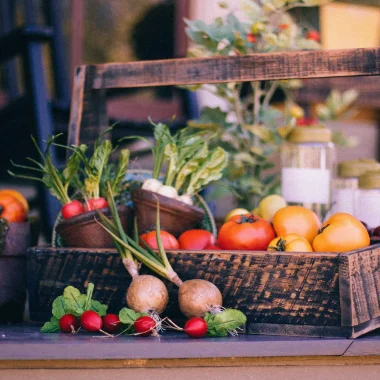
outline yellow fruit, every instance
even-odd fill
[[[275,213],[280,209],[287,206],[287,203],[284,198],[279,195],[273,194],[275,195],[270,195],[262,199],[259,203],[258,207],[259,215],[263,218],[270,222],[271,222]]]
[[[243,208],[236,208],[227,213],[224,219],[225,222],[229,220],[232,217],[236,215],[240,215],[244,214],[249,213],[249,211]]]
[[[251,213],[255,215],[260,216],[259,209],[257,206],[256,208],[252,209]]]
[[[290,110],[290,116],[295,118],[298,119],[303,118],[305,114],[303,109],[298,105],[293,105]]]

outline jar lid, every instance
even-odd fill
[[[376,170],[378,171],[368,171],[364,173],[359,176],[359,188],[367,189],[380,188],[380,170]]]
[[[358,177],[362,174],[368,171],[375,171],[380,170],[380,163],[373,159],[356,159],[352,160],[349,160],[341,162],[338,167],[338,171],[339,177],[346,177],[344,178],[353,177]]]
[[[318,142],[332,142],[332,135],[331,130],[327,128],[322,125],[311,125],[309,126],[295,127],[290,133],[288,137],[288,141],[295,143]]]

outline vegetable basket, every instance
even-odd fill
[[[246,331],[253,334],[356,337],[380,327],[380,245],[374,245],[363,249],[346,253],[294,253],[231,251],[181,251],[168,253],[173,268],[183,280],[194,278],[202,278],[212,282],[222,291],[225,307],[238,308],[247,315]],[[306,78],[380,75],[380,49],[360,49],[276,53],[154,61],[79,66],[75,73],[69,130],[69,145],[94,139],[109,126],[106,111],[106,91],[113,88],[252,81],[259,80],[278,80],[294,78]],[[46,320],[50,317],[51,303],[68,284],[83,290],[90,281],[96,285],[94,298],[109,305],[110,311],[116,311],[125,305],[125,295],[130,279],[116,250],[67,248],[58,246],[53,248],[45,247],[30,248],[28,257],[29,295],[30,315],[32,320]],[[176,304],[176,287],[167,283],[170,297],[169,305],[165,313],[174,319],[182,318]]]

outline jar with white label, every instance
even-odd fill
[[[375,171],[371,172],[367,172],[359,176],[359,189],[355,191],[354,213],[355,217],[367,224],[368,228],[375,228],[380,226],[380,171]]]
[[[282,145],[280,150],[281,154],[281,183],[282,195],[289,205],[299,205],[311,209],[322,219],[331,207],[332,185],[332,180],[335,174],[336,154],[335,147],[331,140],[332,136],[331,131],[323,126],[319,125],[313,125],[302,127],[295,127],[290,133],[287,139]]]
[[[380,170],[380,165],[375,159],[355,159],[341,162],[338,166],[338,176],[333,183],[333,189],[331,215],[338,212],[345,212],[353,215],[355,214],[354,207],[354,199],[357,188],[358,190],[359,176],[368,171],[373,171]]]

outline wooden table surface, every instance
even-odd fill
[[[184,380],[192,378],[219,379],[229,374],[236,373],[237,378],[254,379],[258,378],[262,380],[281,377],[281,380],[301,378],[309,368],[307,379],[359,379],[380,379],[380,333],[375,332],[354,340],[339,338],[312,338],[248,335],[241,335],[237,337],[192,339],[175,332],[164,332],[159,339],[152,336],[144,338],[123,336],[111,338],[84,332],[76,335],[62,334],[40,334],[38,325],[26,324],[13,326],[0,326],[0,379],[25,379],[34,374],[32,378],[45,379],[67,379],[69,375],[75,376],[77,380],[83,378],[101,379],[116,375],[121,379],[132,375],[135,379],[164,378],[178,379]]]

